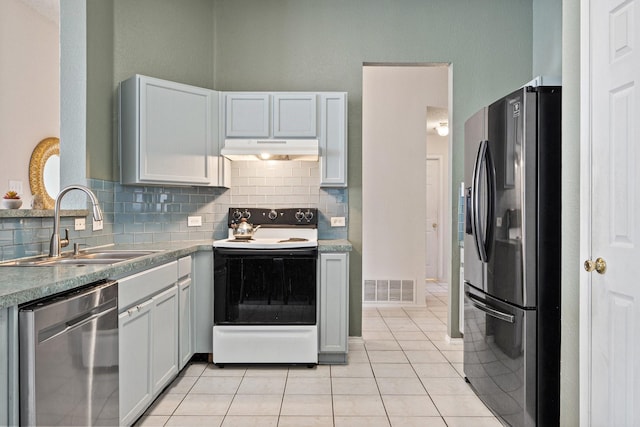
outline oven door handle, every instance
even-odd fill
[[[466,291],[465,294],[469,299],[472,305],[476,308],[497,319],[511,323],[515,323],[515,318],[512,314],[505,313],[490,307],[486,302]]]

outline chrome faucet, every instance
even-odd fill
[[[92,205],[94,221],[103,221],[103,216],[96,195],[87,187],[80,185],[70,185],[61,190],[56,199],[55,204],[53,232],[50,242],[49,257],[56,257],[60,256],[60,251],[61,247],[66,247],[69,243],[68,230],[65,230],[65,238],[61,239],[59,234],[60,212],[60,206],[63,196],[71,190],[80,190],[86,193],[90,198]]]

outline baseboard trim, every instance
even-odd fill
[[[446,342],[450,344],[463,344],[463,338],[452,338],[447,334],[446,333],[445,338]]]

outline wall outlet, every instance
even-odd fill
[[[187,226],[190,227],[202,226],[202,217],[200,216],[189,216]]]
[[[86,226],[86,222],[85,218],[75,218],[74,229],[74,230],[78,231],[79,230],[85,230]]]
[[[103,221],[96,221],[94,220],[92,224],[92,230],[94,231],[98,231],[103,229]]]
[[[331,227],[342,227],[346,226],[345,217],[331,217]]]

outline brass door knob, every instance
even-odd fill
[[[432,228],[436,229],[438,225],[437,223],[433,223],[432,226]]]
[[[600,274],[604,274],[606,271],[606,266],[607,268],[606,262],[603,258],[599,257],[595,261],[591,260],[586,260],[584,263],[584,268],[587,272],[591,272],[595,270]]]

